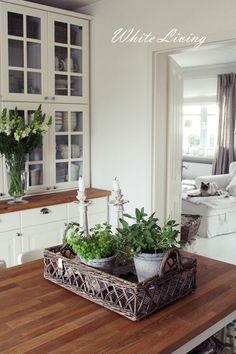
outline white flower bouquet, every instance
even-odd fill
[[[22,184],[22,172],[25,168],[25,156],[42,143],[42,134],[47,132],[52,123],[52,118],[50,117],[47,121],[45,114],[43,114],[40,105],[29,122],[26,124],[24,119],[19,113],[17,109],[8,112],[6,108],[3,109],[0,118],[0,154],[5,156],[8,172],[10,179],[9,194],[14,197],[20,197],[25,193]]]

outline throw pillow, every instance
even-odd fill
[[[229,195],[236,197],[236,184],[234,184],[230,186],[228,190]]]
[[[232,186],[236,185],[236,175],[234,175],[230,182],[226,187],[226,191],[230,192],[229,191],[229,190]]]
[[[228,191],[229,195],[235,196],[236,198],[236,175],[234,175],[234,176],[228,185],[227,184],[226,191]]]

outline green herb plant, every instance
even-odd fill
[[[167,220],[163,227],[160,227],[157,222],[158,222],[158,218],[156,218],[154,213],[149,216],[145,213],[144,208],[139,209],[135,208],[135,217],[128,214],[124,214],[124,217],[131,219],[135,221],[133,224],[129,224],[126,220],[120,219],[122,227],[117,229],[118,233],[125,239],[127,244],[130,246],[132,253],[157,253],[164,252],[170,249],[179,245],[179,242],[177,238],[179,231],[175,228],[178,226],[174,220]]]
[[[71,229],[70,236],[67,241],[69,245],[73,248],[74,252],[82,259],[86,260],[106,258],[112,256],[116,254],[117,246],[117,236],[112,234],[111,225],[107,223],[101,224],[97,224],[89,230],[89,234],[87,236],[84,231],[80,231],[71,224]]]

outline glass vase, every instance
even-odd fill
[[[25,163],[26,159],[25,155],[19,154],[15,154],[10,156],[10,158],[6,159],[7,172],[8,178],[8,193],[12,198],[13,196],[13,200],[9,202],[10,204],[21,203],[25,203],[27,202],[22,199],[28,186],[28,180],[27,173],[25,169]]]

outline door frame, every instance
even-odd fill
[[[170,44],[161,46],[159,45],[150,46],[148,49],[148,105],[147,135],[147,168],[148,171],[146,188],[147,192],[147,198],[146,202],[149,210],[156,211],[158,217],[161,223],[165,221],[169,214],[169,210],[167,210],[168,191],[167,187],[170,181],[167,180],[168,176],[167,172],[168,136],[168,74],[168,61],[167,59],[169,55],[175,54],[187,51],[194,51],[193,46],[188,45],[174,46]],[[201,51],[205,48],[213,48],[232,45],[236,40],[236,32],[228,34],[212,35],[210,40],[205,42],[201,47]]]

